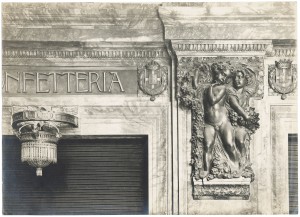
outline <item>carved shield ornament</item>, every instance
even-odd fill
[[[155,100],[155,96],[160,94],[166,89],[167,83],[167,72],[168,70],[166,66],[160,66],[160,64],[153,60],[144,66],[139,72],[139,78],[138,80],[140,89],[146,94],[147,94],[151,96],[150,100],[153,101]]]
[[[268,78],[270,87],[276,92],[280,94],[282,94],[281,99],[286,99],[286,94],[293,92],[296,89],[297,85],[297,73],[295,65],[293,65],[291,60],[281,60],[279,61],[275,61],[275,65],[273,65],[269,66],[269,74]]]

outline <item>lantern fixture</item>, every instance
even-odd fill
[[[41,106],[38,110],[26,110],[19,112],[13,114],[12,119],[12,126],[15,131],[15,133],[21,142],[21,161],[26,162],[30,165],[36,168],[36,176],[42,176],[42,169],[52,163],[57,163],[57,142],[61,136],[59,128],[68,127],[78,127],[78,118],[73,115],[61,112],[48,111]]]

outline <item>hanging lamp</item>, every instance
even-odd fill
[[[57,163],[57,145],[58,141],[61,137],[60,133],[59,128],[68,127],[78,127],[78,118],[73,115],[61,112],[55,112],[51,110],[50,111],[40,106],[37,110],[26,110],[12,114],[12,125],[18,138],[20,139],[21,143],[21,161],[26,162],[31,166],[36,167],[36,176],[42,176],[42,169],[52,163]]]

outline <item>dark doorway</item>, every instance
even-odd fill
[[[2,156],[3,158],[3,214],[37,214],[41,215],[48,214],[66,214],[71,215],[78,214],[82,215],[107,214],[148,214],[148,168],[147,137],[119,138],[98,138],[94,137],[74,139],[62,139],[58,145],[58,163],[45,168],[42,177],[35,176],[35,169],[20,161],[20,143],[16,137],[12,136],[3,136]]]
[[[298,214],[298,139],[297,134],[289,134],[288,138],[289,140],[288,146],[289,160],[289,213],[292,214]]]

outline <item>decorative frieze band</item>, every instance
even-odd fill
[[[181,43],[177,44],[176,44],[174,49],[178,51],[195,51],[214,52],[230,52],[234,51],[235,52],[256,51],[265,51],[269,45],[270,44],[242,44],[244,43],[238,44],[234,44],[228,43],[230,44],[222,43],[189,43],[187,44]]]
[[[278,46],[277,44],[273,44],[272,40],[172,40],[172,44],[173,48],[176,52],[183,52],[180,54],[186,55],[188,51],[192,54],[196,53],[203,54],[237,54],[241,55],[241,53],[251,54],[252,53],[269,56],[282,57],[292,57],[296,56],[296,46]]]
[[[295,47],[291,48],[275,48],[277,47],[273,48],[273,51],[272,56],[279,57],[292,57],[296,56],[296,49]]]
[[[48,50],[35,49],[13,48],[4,48],[3,53],[3,58],[74,58],[97,59],[111,59],[118,58],[122,59],[131,58],[164,58],[168,56],[164,49],[153,49],[117,50]],[[267,56],[286,57],[292,57],[296,56],[296,47],[290,47],[286,48],[278,47],[274,47],[271,42],[262,42],[258,43],[252,42],[238,42],[206,42],[198,41],[194,43],[190,42],[177,42],[176,39],[173,43],[173,50],[180,52],[214,53],[218,54],[223,53],[257,53],[266,54]]]
[[[73,51],[67,50],[40,50],[18,49],[4,49],[3,54],[3,58],[88,58],[92,59],[113,58],[162,58],[167,57],[166,53],[163,49],[155,50],[93,50],[81,51],[77,50]]]
[[[180,52],[189,52],[212,53],[222,53],[243,52],[263,52],[263,53],[267,51],[272,50],[272,41],[270,40],[173,40],[172,42],[174,50]]]

